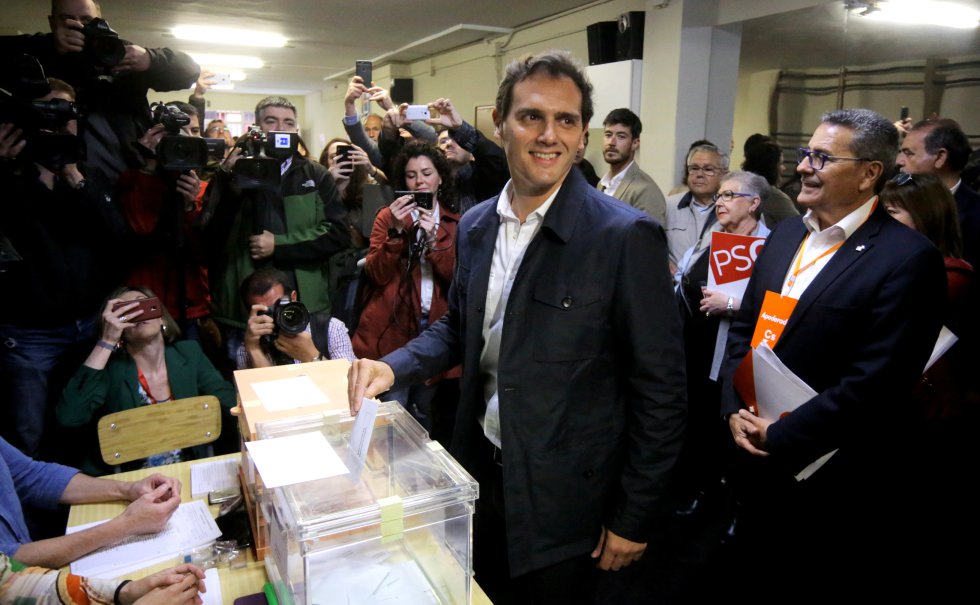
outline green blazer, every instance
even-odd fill
[[[135,361],[124,350],[114,354],[104,369],[96,370],[83,365],[68,383],[56,408],[57,420],[65,427],[87,427],[80,468],[88,474],[99,475],[112,472],[113,468],[104,464],[99,453],[96,423],[104,415],[134,408],[144,404],[138,393],[139,382]],[[177,399],[200,395],[213,395],[219,398],[223,413],[223,427],[227,429],[236,427],[229,411],[237,403],[234,386],[224,380],[195,341],[179,341],[165,348],[165,360],[173,396]]]

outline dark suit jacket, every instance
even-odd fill
[[[682,342],[666,261],[666,241],[663,229],[645,215],[590,188],[579,171],[571,170],[518,269],[505,313],[498,377],[507,534],[511,573],[516,576],[594,549],[601,525],[630,540],[648,542],[653,514],[680,446],[686,409]],[[464,213],[458,230],[456,274],[450,292],[450,312],[414,341],[385,358],[397,375],[395,388],[425,379],[462,362],[461,394],[452,452],[478,479],[489,460],[489,445],[477,420],[486,410],[479,361],[484,342],[482,331],[489,273],[500,222],[494,197]]]
[[[961,182],[954,196],[957,206],[964,248],[964,259],[971,263],[974,268],[980,267],[980,230],[980,194],[969,188],[965,182]]]
[[[890,218],[881,204],[841,247],[801,296],[774,350],[782,361],[819,394],[792,413],[769,426],[767,434],[770,457],[764,460],[785,476],[799,471],[820,456],[840,447],[840,451],[814,477],[846,470],[855,473],[867,472],[869,457],[888,455],[880,449],[893,437],[885,427],[906,420],[912,413],[907,394],[918,380],[935,343],[942,322],[945,297],[945,276],[942,256],[925,237]],[[743,405],[730,379],[747,351],[766,290],[780,292],[788,270],[807,231],[801,220],[789,219],[780,223],[759,255],[740,310],[730,330],[726,360],[723,369],[722,414],[736,413]]]

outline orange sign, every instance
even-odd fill
[[[710,265],[715,284],[719,285],[741,280],[748,280],[752,273],[756,258],[766,240],[762,238],[721,232],[712,233],[710,248]]]
[[[756,348],[763,340],[767,341],[770,348],[774,349],[798,301],[797,299],[787,296],[783,296],[778,293],[767,290],[751,342],[751,347]]]

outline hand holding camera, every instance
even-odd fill
[[[453,129],[459,128],[463,124],[463,119],[452,103],[450,99],[446,98],[440,98],[428,104],[432,114],[426,122],[433,125],[441,125]]]
[[[132,72],[141,72],[146,71],[150,68],[151,62],[150,55],[146,49],[137,45],[125,45],[125,54],[121,62],[112,69],[113,73]]]
[[[6,124],[0,124],[0,159],[15,159],[24,148],[27,141],[21,138],[23,131],[13,124]]]
[[[82,23],[73,19],[58,19],[56,16],[57,21],[53,29],[53,40],[57,54],[65,54],[71,52],[83,52],[85,43],[84,27]]]
[[[184,210],[188,212],[194,210],[196,206],[197,197],[200,191],[201,181],[195,170],[191,170],[180,174],[177,180],[176,185],[177,192],[182,198]]]
[[[404,194],[395,198],[390,207],[393,217],[392,228],[401,231],[406,231],[414,222],[411,212],[416,209],[415,199],[410,192],[398,192],[395,194]]]

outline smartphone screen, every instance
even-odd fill
[[[351,155],[350,157],[352,147],[349,145],[337,145],[335,154],[339,156],[338,161],[343,162],[347,162],[351,161]]]
[[[142,314],[133,319],[140,321],[162,317],[162,308],[159,300],[156,296],[151,298],[139,299],[131,301],[121,301],[113,304],[113,311],[130,304],[134,302],[138,303],[137,307],[133,309],[130,313],[140,309],[144,310]]]

